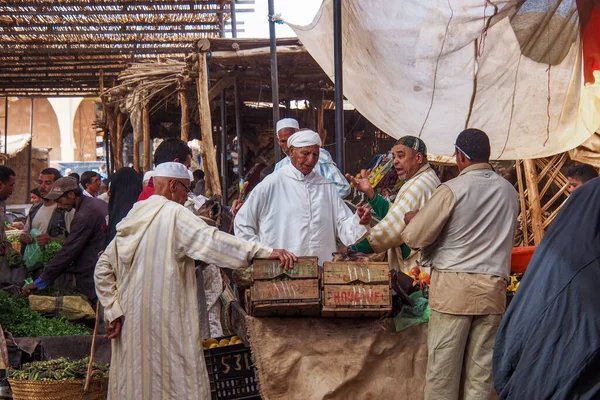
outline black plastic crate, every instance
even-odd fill
[[[212,397],[213,400],[225,400],[260,399],[258,383],[256,377],[256,370],[252,359],[250,350],[243,344],[238,344],[204,350],[204,356],[209,377]],[[227,337],[217,338],[215,340],[228,339],[232,336]]]

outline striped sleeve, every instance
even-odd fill
[[[209,264],[214,264],[221,267],[225,267],[234,269],[247,267],[251,262],[253,258],[269,258],[273,249],[258,243],[251,243],[226,233],[220,231],[216,228],[209,226],[186,209],[182,209],[178,212],[187,214],[185,216],[180,214],[176,220],[183,221],[188,221],[184,224],[176,224],[176,231],[178,244],[185,254],[190,258],[203,261]]]
[[[396,200],[386,215],[371,231],[367,238],[373,250],[378,253],[383,252],[403,244],[401,235],[406,225],[404,220],[404,216],[407,212],[420,209],[431,196],[434,191],[439,184],[439,180],[432,169],[419,176],[415,179],[406,183],[401,189]]]

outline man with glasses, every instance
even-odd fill
[[[518,197],[513,185],[494,172],[489,162],[491,150],[488,136],[479,129],[468,129],[460,133],[456,141],[456,160],[460,173],[458,177],[441,184],[422,209],[406,215],[407,225],[402,234],[405,243],[413,249],[423,249],[423,263],[432,268],[429,302],[431,310],[428,334],[428,360],[425,399],[456,399],[461,392],[464,399],[488,399],[492,394],[492,352],[496,333],[505,311],[506,281],[510,272],[510,261],[518,215]]]
[[[111,374],[109,385],[109,397],[115,399],[138,399],[161,398],[184,399],[210,399],[210,385],[200,341],[201,324],[197,299],[197,283],[194,260],[235,269],[247,267],[254,257],[278,259],[286,269],[290,269],[298,258],[284,250],[275,250],[258,243],[249,243],[209,226],[184,207],[190,182],[187,168],[180,163],[168,162],[159,165],[155,170],[154,183],[155,195],[144,201],[138,202],[117,227],[117,234],[107,247],[96,266],[95,275],[96,288],[100,301],[105,308],[107,338],[112,339]]]
[[[381,220],[370,232],[366,239],[351,247],[352,250],[369,254],[375,252],[379,253],[387,251],[390,268],[409,274],[411,269],[416,266],[420,256],[420,252],[413,252],[403,242],[401,234],[405,226],[404,217],[406,213],[423,206],[431,196],[440,183],[435,171],[429,165],[427,159],[427,147],[421,139],[413,136],[406,136],[399,139],[392,149],[394,156],[394,167],[399,178],[405,182],[400,189],[393,204],[374,192],[368,178],[369,171],[361,171],[362,177],[358,179],[348,174],[346,176],[354,185],[357,189],[365,194],[373,211]]]

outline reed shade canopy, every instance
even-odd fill
[[[218,37],[231,18],[232,5],[230,0],[67,0],[58,1],[38,0],[1,0],[0,5],[0,96],[96,96],[100,94],[102,79],[106,87],[111,87],[116,80],[118,74],[132,64],[166,57],[176,60],[182,60],[193,51],[194,42],[201,38]],[[236,0],[235,13],[253,11],[254,0]],[[237,22],[238,32],[242,31],[243,24]]]

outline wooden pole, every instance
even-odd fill
[[[540,243],[544,235],[543,222],[543,218],[540,199],[539,196],[537,175],[534,160],[529,159],[527,160],[523,160],[523,164],[528,194],[528,200],[532,223],[532,229],[535,246]]]
[[[115,169],[117,170],[123,167],[123,122],[124,114],[118,112],[117,116],[116,131],[115,158],[114,156],[115,162]]]
[[[178,93],[181,110],[181,140],[186,143],[189,142],[189,130],[190,126],[189,121],[189,115],[188,102],[187,91],[185,87],[180,88]]]
[[[149,101],[144,103],[143,108],[143,161],[143,172],[148,172],[151,168],[151,163],[150,159],[151,147],[150,126],[150,122]]]
[[[199,107],[200,123],[202,139],[201,152],[203,169],[205,173],[205,184],[207,196],[218,195],[222,194],[219,177],[216,154],[213,141],[210,105],[208,95],[208,70],[206,52],[202,50],[199,54],[199,75],[197,81],[198,103]]]
[[[327,133],[324,127],[324,106],[323,101],[319,101],[317,104],[317,131],[321,138],[323,147],[325,146],[325,144],[327,137]]]
[[[106,146],[107,152],[106,156],[107,164],[107,172],[110,173],[114,169],[118,169],[118,166],[115,162],[116,142],[115,140],[117,132],[117,118],[118,118],[115,114],[118,110],[118,106],[111,106],[107,105],[103,102],[104,109],[106,114],[106,119],[108,132],[105,132],[105,141],[107,141]]]
[[[517,181],[519,193],[519,198],[521,213],[521,226],[523,237],[523,245],[528,247],[529,241],[527,225],[527,210],[525,201],[525,197],[523,181],[521,167],[521,161],[517,160],[515,163],[515,167],[517,176]]]

